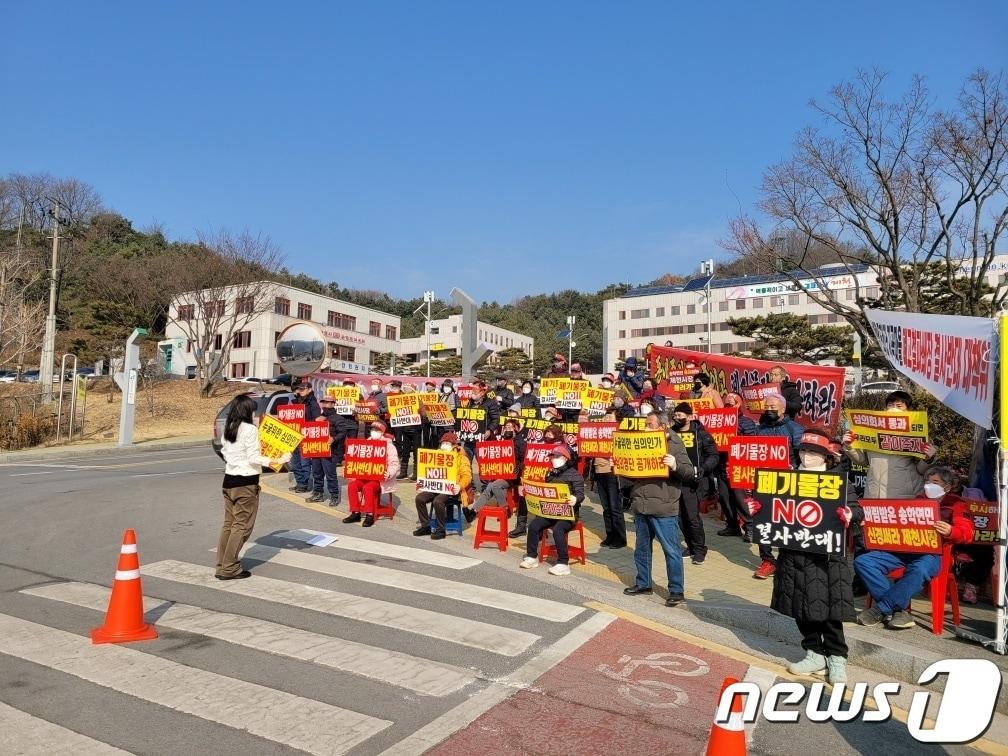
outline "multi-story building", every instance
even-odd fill
[[[442,319],[432,319],[430,323],[430,352],[434,360],[462,354],[461,325],[462,315],[452,315]],[[530,359],[534,359],[534,338],[482,322],[477,322],[477,343],[485,347],[494,353],[511,348],[521,348]],[[402,340],[399,353],[406,364],[427,361],[427,339],[425,335]]]

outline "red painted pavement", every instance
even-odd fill
[[[460,756],[509,754],[563,756],[587,756],[593,754],[659,755],[704,753],[720,689],[725,676],[743,678],[749,666],[624,620],[618,619],[534,683],[531,689],[519,691],[429,752],[443,756]]]

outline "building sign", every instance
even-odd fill
[[[353,332],[344,331],[330,326],[326,326],[314,324],[321,330],[327,341],[337,342],[356,345],[365,345],[366,342],[364,337]]]
[[[790,281],[781,281],[726,288],[725,300],[734,300],[747,298],[790,294],[802,291],[834,291],[855,288],[855,284],[862,287],[875,285],[875,277],[870,274],[860,274],[856,276],[849,274],[831,276],[821,280],[813,279],[806,279],[797,283]]]

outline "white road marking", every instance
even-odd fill
[[[33,716],[0,702],[0,753],[12,756],[128,756],[128,752],[119,749],[71,730]]]
[[[556,622],[568,622],[585,611],[584,607],[496,589],[367,564],[256,544],[244,547],[241,553],[244,557],[374,584],[447,598],[476,605],[490,607]]]
[[[9,477],[34,476],[41,475],[53,474],[61,470],[48,470],[46,471],[33,472],[25,473],[15,473],[9,474]]]
[[[232,593],[406,631],[427,637],[480,649],[507,656],[515,656],[525,651],[540,638],[535,634],[399,604],[258,576],[242,580],[222,581],[215,579],[212,568],[170,560],[166,560],[142,567],[143,575]]]
[[[569,633],[509,675],[494,682],[486,688],[434,720],[383,752],[380,756],[420,756],[458,731],[468,726],[481,715],[519,690],[527,688],[537,679],[607,627],[617,617],[607,613],[596,613]]]
[[[343,754],[390,726],[390,722],[299,696],[192,667],[119,645],[92,645],[88,638],[0,613],[0,652],[38,664],[158,705],[251,733],[280,744],[318,754]]]
[[[147,619],[157,625],[211,637],[257,650],[310,662],[408,689],[420,694],[440,697],[456,692],[476,680],[470,671],[392,651],[298,629],[259,619],[219,612],[145,596],[144,611],[161,610]],[[49,599],[104,612],[108,603],[109,589],[93,584],[69,582],[24,589],[20,593]]]
[[[337,534],[327,534],[322,531],[302,529],[277,533],[274,537],[284,537],[306,542],[316,535],[337,535],[337,540],[330,547],[426,564],[458,570],[465,569],[482,564],[482,560],[441,553],[418,548],[395,545],[373,540]]]
[[[127,476],[131,478],[178,475],[211,472],[218,472],[220,469],[219,465],[211,468],[205,468],[194,470],[190,470],[150,473],[134,474]]]
[[[751,682],[756,683],[762,692],[766,693],[769,689],[776,681],[777,677],[773,672],[756,666],[750,665],[742,682]],[[751,746],[755,734],[755,730],[762,718],[758,717],[756,722],[746,724],[745,729],[747,746]]]

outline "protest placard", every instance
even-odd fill
[[[328,420],[324,419],[306,422],[301,425],[301,431],[303,439],[301,445],[301,454],[303,458],[329,458],[331,454],[331,447],[330,430]]]
[[[575,520],[573,507],[568,500],[571,495],[569,487],[565,482],[560,484],[523,482],[523,492],[529,516],[561,520]]]
[[[476,457],[479,467],[479,476],[481,480],[514,480],[517,473],[515,443],[510,440],[491,440],[476,443]]]
[[[277,416],[277,420],[285,425],[293,428],[300,429],[301,425],[305,422],[305,405],[298,403],[279,404],[276,409]]]
[[[422,408],[426,409],[428,407],[434,405],[442,404],[442,397],[437,392],[429,391],[425,391],[417,394],[418,399]]]
[[[581,457],[592,458],[611,458],[613,454],[613,440],[619,424],[615,422],[587,422],[579,424],[578,433],[578,452]]]
[[[558,383],[555,405],[558,409],[566,410],[581,409],[583,398],[583,390],[590,388],[590,384],[583,380],[565,379],[556,379]]]
[[[546,473],[551,469],[551,452],[556,444],[530,443],[526,445],[525,457],[523,461],[522,482],[544,482]]]
[[[656,390],[660,395],[678,400],[680,396],[693,390],[694,377],[698,371],[696,370],[673,369],[668,371],[664,381],[660,382]]]
[[[418,481],[416,491],[455,495],[459,493],[459,456],[454,450],[448,452],[437,450],[418,449],[417,454]]]
[[[543,378],[540,383],[539,391],[540,406],[555,405],[562,386],[564,381],[569,380],[565,378]]]
[[[579,424],[575,422],[564,422],[559,424],[563,433],[563,442],[575,453],[579,453],[578,442]]]
[[[355,405],[354,412],[355,419],[360,423],[369,424],[379,420],[378,406],[377,401],[372,399],[358,401]]]
[[[389,394],[386,398],[389,416],[389,423],[392,428],[399,428],[420,425],[421,421],[419,396],[415,393],[402,393],[400,394]]]
[[[482,408],[471,407],[467,408],[460,407],[455,410],[455,425],[460,441],[465,442],[474,442],[480,440],[485,435],[487,428],[487,411]]]
[[[864,514],[863,531],[866,549],[910,553],[925,553],[936,554],[941,552],[941,539],[934,526],[939,514],[937,502],[929,499],[909,500],[862,499],[861,503]]]
[[[618,431],[643,431],[647,429],[646,418],[642,417],[623,417],[618,422]]]
[[[456,394],[459,401],[471,400],[473,398],[474,390],[474,386],[471,384],[461,384],[455,387]]]
[[[837,473],[768,469],[757,469],[753,496],[760,504],[760,508],[753,518],[753,538],[758,544],[789,550],[823,554],[844,554],[846,550],[846,528],[835,510],[846,505],[846,477]]]
[[[383,438],[378,440],[349,438],[345,443],[343,476],[349,479],[357,479],[379,481],[383,480],[387,471],[387,442]]]
[[[923,459],[927,456],[925,449],[928,443],[928,420],[927,413],[922,411],[902,412],[888,412],[864,410],[845,410],[844,414],[853,437],[851,447],[880,453],[904,456],[910,456]]]
[[[609,389],[595,388],[588,386],[582,390],[582,408],[587,410],[589,417],[592,417],[604,415],[612,405],[614,395],[614,391]]]
[[[743,406],[744,410],[749,416],[754,418],[759,416],[765,411],[765,399],[769,394],[780,394],[780,383],[763,383],[761,384],[750,385],[741,387],[740,391],[743,401]]]
[[[272,458],[276,458],[293,451],[302,441],[302,435],[300,429],[287,425],[268,415],[264,415],[260,421],[258,433],[261,455]],[[278,472],[282,469],[282,465],[272,465],[272,469]]]
[[[714,408],[698,409],[693,413],[697,419],[714,439],[720,452],[728,452],[732,437],[736,436],[738,431],[738,408],[725,408]]]
[[[424,406],[424,411],[431,426],[438,427],[450,427],[455,425],[455,418],[450,407],[446,404],[442,403],[436,403]]]
[[[353,415],[355,406],[360,397],[360,389],[356,386],[326,386],[326,397],[333,399],[335,403],[335,410],[337,414],[347,416]]]
[[[966,500],[968,515],[973,519],[974,529],[973,543],[991,545],[999,543],[999,506],[997,502]]]
[[[851,460],[848,469],[848,481],[859,498],[864,496],[867,484],[867,478],[869,466],[867,464],[861,465]]]
[[[665,432],[660,430],[634,432],[618,431],[614,434],[613,447],[614,472],[620,476],[628,478],[646,478],[667,476],[668,470],[663,459],[667,452]]]
[[[689,404],[694,414],[698,411],[704,409],[714,409],[715,407],[713,400],[707,397],[702,397],[704,398],[686,399],[680,400],[681,403]]]
[[[752,489],[754,484],[755,472],[758,468],[771,469],[787,469],[791,467],[791,458],[790,439],[786,437],[769,437],[735,436],[730,440],[728,452],[729,456],[728,472],[731,488]]]

